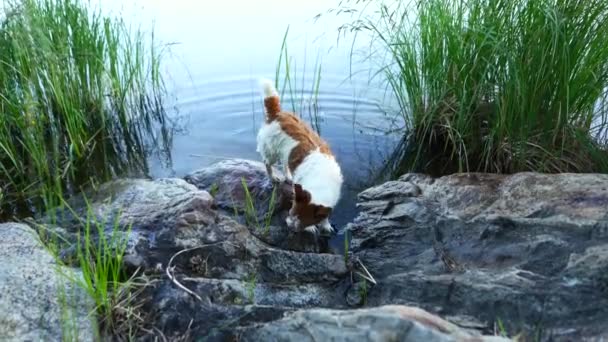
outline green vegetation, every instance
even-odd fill
[[[131,303],[134,285],[134,278],[129,278],[124,269],[122,260],[126,250],[130,228],[125,231],[119,225],[120,214],[116,216],[113,222],[97,219],[87,202],[86,218],[81,219],[82,226],[78,231],[76,246],[76,255],[77,263],[82,273],[82,277],[70,273],[62,274],[74,284],[84,289],[94,301],[95,305],[94,316],[98,318],[102,335],[110,332],[116,336],[127,325],[132,323],[131,317],[125,317],[120,312],[127,310]],[[107,227],[111,227],[111,232],[106,233]],[[78,215],[72,209],[68,207],[74,215]]]
[[[154,152],[167,159],[171,135],[162,100],[165,90],[160,71],[162,53],[152,37],[130,29],[121,21],[90,10],[88,3],[77,0],[10,0],[4,3],[0,22],[0,219],[25,216],[67,206],[65,199],[85,186],[94,186],[115,176],[131,173],[147,173],[147,157]],[[81,218],[73,261],[81,268],[82,276],[70,272],[61,274],[72,283],[85,289],[96,305],[90,316],[98,319],[102,336],[110,334],[116,338],[131,337],[144,322],[135,299],[148,282],[124,274],[122,259],[126,249],[129,232],[118,225],[119,214],[114,222],[98,220],[89,205],[85,217]],[[42,229],[40,235],[49,250],[57,256],[58,264],[62,264],[57,252],[70,243]],[[67,341],[76,337],[67,311],[63,323]],[[65,286],[58,295],[61,301],[67,299]],[[75,218],[81,216],[70,209]]]
[[[251,194],[247,183],[244,177],[242,177],[241,181],[244,193],[245,205],[244,211],[245,219],[247,224],[254,227],[258,230],[262,231],[266,234],[270,233],[269,232],[271,221],[274,214],[276,203],[276,193],[278,187],[274,186],[268,203],[268,210],[264,217],[262,223],[258,218],[258,213],[255,204],[254,199]],[[235,216],[238,216],[238,212],[235,208]]]
[[[503,337],[508,337],[508,334],[501,319],[499,318],[498,317],[495,323],[495,335]]]
[[[258,277],[256,273],[251,273],[246,280],[247,299],[250,304],[254,304],[255,296],[255,289],[257,285]]]
[[[213,197],[215,197],[217,194],[219,190],[219,185],[217,183],[213,183],[210,188],[209,190],[209,194]]]
[[[427,0],[419,1],[379,3],[373,16],[365,14],[344,29],[371,32],[375,46],[368,57],[380,62],[379,76],[383,77],[394,94],[406,127],[402,147],[395,153],[390,170],[397,174],[414,170],[439,175],[455,172],[474,171],[509,173],[521,171],[556,172],[608,172],[608,108],[607,104],[608,66],[608,2],[601,0]]]
[[[349,259],[349,248],[350,244],[349,237],[349,230],[345,228],[343,238],[344,258],[345,263],[348,264],[350,260]]]
[[[147,171],[146,157],[152,150],[152,146],[160,146],[165,158],[170,137],[161,97],[165,91],[160,72],[161,51],[156,46],[153,38],[138,32],[132,32],[121,22],[90,11],[87,5],[75,0],[16,0],[5,2],[4,16],[0,18],[0,123],[0,191],[4,196],[0,206],[0,217],[23,216],[35,211],[57,206],[63,197],[87,184],[106,180],[118,174]]]
[[[126,229],[119,224],[120,213],[110,222],[106,219],[100,219],[96,217],[91,205],[86,202],[86,216],[80,220],[80,226],[77,230],[77,236],[74,260],[81,273],[74,273],[70,267],[58,267],[57,271],[70,283],[85,290],[92,300],[95,306],[90,314],[96,320],[99,329],[98,336],[111,336],[120,340],[130,340],[141,332],[141,328],[146,325],[145,315],[140,309],[142,302],[138,297],[151,282],[136,274],[128,275],[124,268],[123,261],[130,234],[130,226]],[[48,234],[51,239],[44,241],[56,258],[58,266],[64,264],[58,253],[62,242]],[[72,324],[73,318],[67,313],[64,318],[63,324],[66,337],[77,335]],[[77,217],[76,212],[64,201],[61,205]],[[64,293],[59,293],[60,298],[68,298]]]
[[[361,300],[361,303],[363,306],[367,305],[368,293],[368,289],[367,282],[364,278],[362,281],[358,283],[358,289]]]
[[[301,117],[304,113],[308,113],[308,119],[315,131],[320,134],[320,120],[318,110],[318,99],[321,77],[322,65],[320,59],[320,55],[317,55],[313,69],[312,77],[310,81],[310,89],[307,93],[307,66],[306,62],[307,56],[304,55],[305,62],[302,66],[301,76],[299,75],[296,61],[294,57],[289,54],[287,40],[289,31],[289,27],[285,30],[275,74],[275,86],[279,92],[283,100],[283,106],[287,108],[287,104],[291,105],[289,109]],[[298,82],[300,82],[299,88],[302,90],[297,92]]]

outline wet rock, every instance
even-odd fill
[[[58,341],[73,338],[82,341],[94,341],[94,325],[89,314],[94,306],[84,289],[76,286],[60,273],[64,273],[76,278],[81,277],[80,271],[60,266],[40,242],[35,231],[26,225],[14,223],[5,223],[0,225],[0,341]]]
[[[376,341],[383,340],[435,340],[442,341],[489,340],[478,333],[493,335],[500,321],[508,333],[561,341],[606,337],[608,322],[608,249],[607,176],[598,175],[559,175],[519,174],[508,176],[474,174],[456,175],[435,179],[415,173],[360,193],[360,215],[348,227],[352,240],[350,250],[367,268],[378,284],[372,285],[352,269],[353,261],[346,263],[343,256],[320,252],[314,241],[299,246],[297,238],[281,228],[281,210],[274,214],[271,223],[261,229],[244,216],[247,198],[229,202],[225,199],[238,197],[236,179],[251,174],[248,183],[259,187],[251,192],[262,203],[272,191],[261,163],[232,161],[200,172],[186,178],[197,186],[180,179],[126,179],[108,183],[87,194],[88,206],[80,199],[72,200],[74,212],[56,211],[51,230],[72,242],[88,213],[103,224],[96,234],[117,235],[129,241],[124,261],[131,270],[138,269],[155,281],[145,289],[143,310],[150,315],[149,322],[169,340],[185,339],[222,340],[232,339],[269,340],[327,339]],[[268,211],[262,205],[255,210],[263,218]],[[139,336],[141,340],[155,340],[151,333]],[[240,165],[231,177],[229,165]],[[408,307],[386,305],[419,306],[428,312]]]
[[[99,231],[93,228],[92,237],[95,241],[103,233],[108,241],[113,234],[128,242],[124,258],[125,266],[157,280],[146,288],[144,311],[150,315],[154,327],[161,328],[166,336],[182,337],[188,332],[196,336],[212,338],[214,334],[229,331],[240,324],[247,325],[276,318],[279,313],[307,307],[345,308],[344,294],[349,285],[348,271],[342,255],[297,252],[274,247],[257,238],[247,227],[216,208],[217,204],[207,192],[179,179],[144,180],[140,179],[122,179],[102,185],[97,191],[87,193],[88,201],[73,199],[73,211],[79,213],[91,212],[98,222],[105,222]],[[83,229],[81,218],[56,211],[54,222],[66,236]]]
[[[297,232],[289,229],[285,223],[285,219],[291,206],[293,194],[291,184],[285,181],[284,173],[274,168],[273,175],[280,180],[280,184],[273,184],[267,174],[264,163],[249,160],[237,159],[228,159],[189,174],[183,178],[198,188],[206,191],[213,195],[216,203],[221,211],[247,226],[254,235],[268,244],[284,249],[306,252],[329,252],[328,242],[330,237],[320,237],[307,232]]]
[[[600,337],[608,334],[607,258],[608,234],[608,175],[580,174],[545,175],[531,172],[512,175],[460,174],[434,179],[421,175],[406,175],[396,181],[366,190],[359,196],[361,213],[348,227],[352,235],[351,251],[360,258],[379,284],[368,289],[366,305],[375,306],[397,304],[417,305],[443,317],[471,317],[485,325],[485,332],[490,333],[499,319],[511,335],[540,336],[540,340],[566,341]]]
[[[270,206],[274,206],[277,213],[290,207],[292,194],[290,185],[285,182],[285,178],[282,172],[273,167],[273,175],[281,181],[281,185],[275,190],[275,186],[267,175],[264,163],[249,160],[237,159],[228,159],[189,174],[183,178],[198,188],[210,192],[220,207],[230,211],[236,210],[244,212],[248,204],[248,197],[252,200],[251,203],[260,216],[264,216]],[[275,191],[275,204],[271,205],[272,192]]]
[[[401,341],[405,342],[430,341],[508,341],[508,339],[490,336],[480,336],[466,331],[438,317],[416,308],[404,306],[382,306],[377,308],[354,310],[335,310],[321,309],[303,310],[288,314],[285,318],[258,326],[240,330],[238,335],[241,341],[371,341]]]

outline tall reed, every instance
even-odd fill
[[[147,169],[146,156],[152,152],[162,152],[166,158],[171,136],[162,101],[165,89],[160,70],[162,51],[152,37],[130,29],[121,20],[106,17],[79,0],[14,0],[4,4],[4,16],[0,20],[0,162],[0,192],[4,195],[0,206],[0,217],[19,216],[37,209],[52,207],[58,204],[61,198],[87,183],[102,181],[117,175],[135,171],[145,173]]]
[[[405,2],[376,2],[374,15],[363,14],[353,23],[343,28],[371,32],[375,47],[370,50],[380,63],[377,75],[383,77],[397,100],[400,114],[407,125],[403,140],[392,161],[391,170],[397,174],[414,170],[438,175],[455,172],[472,171],[507,173],[522,171],[561,172],[608,172],[608,108],[605,104],[608,85],[608,2],[600,0],[426,0]],[[381,59],[388,51],[388,59]]]

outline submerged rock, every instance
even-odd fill
[[[513,175],[461,174],[434,179],[422,175],[408,174],[395,181],[366,190],[360,194],[360,214],[348,228],[353,236],[351,249],[371,272],[378,284],[367,292],[367,304],[373,306],[392,304],[414,304],[441,316],[456,317],[470,316],[485,325],[488,333],[500,320],[510,334],[526,333],[530,337],[567,341],[572,339],[608,337],[608,175],[580,174],[547,175],[532,173],[521,173]]]
[[[53,257],[39,241],[35,231],[26,225],[14,223],[0,224],[0,341],[58,341],[65,340],[94,341],[94,317],[89,316],[94,306],[85,290],[75,285],[63,274],[77,278],[82,276],[79,271],[58,265]]]

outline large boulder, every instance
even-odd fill
[[[71,282],[67,277],[81,277],[80,272],[57,264],[55,259],[40,242],[35,231],[25,224],[5,223],[0,225],[0,341],[55,341],[68,340],[93,341],[95,336],[94,314],[94,305],[85,290]]]
[[[578,340],[586,338],[608,338],[608,175],[590,174],[569,174],[549,175],[533,173],[521,173],[513,175],[461,174],[434,179],[420,174],[408,174],[396,180],[369,189],[359,194],[361,214],[347,227],[352,235],[351,250],[369,270],[378,284],[367,291],[366,305],[413,304],[455,321],[465,320],[489,332],[502,323],[511,335],[522,333],[541,340]]]

